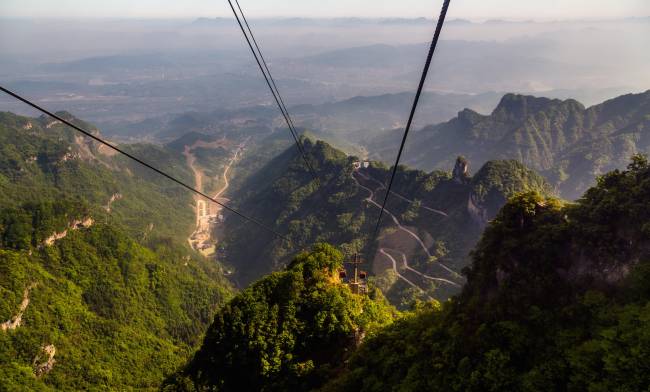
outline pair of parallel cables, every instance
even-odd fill
[[[234,0],[237,6],[237,11],[233,5],[232,0],[227,0],[238,24],[251,51],[268,87],[270,89],[274,99],[283,116],[286,123],[290,131],[298,149],[304,161],[314,180],[318,180],[316,173],[308,159],[301,141],[295,127],[292,119],[288,111],[277,86],[250,26],[240,5],[238,0]]]

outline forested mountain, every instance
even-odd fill
[[[340,279],[339,270],[343,268],[344,256],[332,246],[322,244],[296,256],[284,271],[273,273],[250,286],[227,304],[216,316],[206,335],[203,345],[186,367],[177,375],[169,380],[163,390],[168,391],[216,390],[223,391],[306,391],[322,384],[338,372],[345,361],[363,339],[391,322],[398,314],[386,301],[376,288],[370,288],[368,295],[355,294]]]
[[[509,196],[530,189],[550,195],[550,187],[541,177],[515,161],[496,161],[487,163],[474,176],[470,175],[467,161],[460,157],[453,172],[437,171],[429,173],[400,167],[394,189],[395,193],[389,198],[388,213],[382,221],[381,235],[377,238],[372,237],[379,210],[376,204],[381,203],[390,172],[388,168],[378,163],[368,163],[368,167],[354,168],[358,158],[347,156],[324,142],[304,139],[306,153],[317,174],[318,180],[313,179],[294,147],[288,149],[257,170],[240,185],[236,194],[237,205],[287,237],[285,241],[235,217],[226,220],[225,237],[220,247],[222,260],[235,269],[234,278],[243,286],[287,264],[295,253],[317,242],[337,243],[347,258],[358,251],[368,261],[368,265],[380,279],[377,283],[393,301],[399,302],[410,296],[446,298],[457,292],[462,284],[460,272],[467,262],[467,256],[488,220],[493,217]],[[390,259],[400,253],[407,257],[412,269],[400,273],[402,265],[392,267]],[[252,150],[240,165],[247,166],[261,158]],[[445,278],[437,281],[423,275]],[[402,275],[417,275],[406,279]]]
[[[511,94],[505,95],[490,115],[483,115],[468,109],[462,111],[453,119],[445,123],[427,127],[413,134],[407,147],[406,159],[408,163],[427,170],[448,167],[458,155],[463,155],[476,164],[481,164],[491,159],[515,159],[540,172],[557,188],[563,197],[573,199],[579,197],[587,188],[595,183],[595,177],[613,169],[623,168],[631,155],[638,152],[645,153],[650,152],[650,91],[639,94],[628,94],[588,108],[574,100],[561,100]],[[370,151],[376,151],[379,157],[392,155],[395,135],[390,134],[369,143],[367,147]],[[390,154],[383,146],[391,145]]]
[[[217,307],[230,297],[232,291],[219,266],[193,255],[184,242],[194,222],[190,195],[167,181],[95,144],[77,136],[72,130],[46,118],[29,118],[0,112],[0,390],[155,390],[165,377],[186,361],[210,322]],[[192,175],[183,160],[163,148],[147,145],[123,146],[157,165],[162,165],[176,176],[187,180]],[[95,128],[65,113],[58,114],[89,129]]]
[[[252,1],[212,9],[205,1],[126,1],[78,1],[0,0],[0,392],[650,392],[650,37],[650,1],[505,1],[380,2]],[[191,20],[188,14],[224,14]],[[422,12],[426,17],[398,17]]]
[[[606,174],[573,205],[531,193],[522,194],[511,200],[488,227],[473,254],[473,261],[463,293],[440,308],[430,306],[402,319],[366,341],[347,364],[347,370],[323,389],[327,391],[355,390],[360,391],[410,390],[447,391],[639,391],[648,389],[650,381],[647,365],[650,358],[650,256],[648,244],[650,185],[650,166],[645,158],[636,156],[627,171]]]
[[[241,132],[190,133],[167,145],[134,144],[121,146],[191,184],[201,170],[211,190],[225,177],[224,161],[229,161],[235,175],[228,191],[229,204],[272,227],[283,239],[222,210],[215,230],[218,246],[215,258],[209,260],[190,249],[186,240],[196,225],[190,193],[105,148],[82,138],[56,121],[0,113],[0,390],[153,390],[161,387],[167,390],[522,390],[645,390],[650,384],[643,365],[650,351],[647,320],[648,200],[650,168],[646,159],[636,154],[627,171],[606,174],[573,205],[559,200],[548,180],[517,160],[488,160],[488,151],[514,151],[530,158],[550,178],[560,157],[569,157],[559,189],[584,186],[569,173],[581,173],[577,159],[607,167],[592,151],[629,153],[646,148],[644,132],[648,123],[648,93],[621,98],[587,110],[576,102],[507,95],[489,117],[466,111],[455,120],[416,133],[417,148],[448,149],[430,173],[400,165],[377,237],[372,235],[391,171],[385,164],[348,155],[324,142],[302,137],[307,157],[318,176],[313,178],[286,134],[254,125]],[[345,262],[357,252],[365,261],[361,268],[369,272],[367,296],[352,293],[341,273]],[[224,263],[242,292],[236,296],[222,272]],[[508,139],[538,142],[537,149],[510,146]],[[66,113],[59,114],[95,132],[100,131]],[[474,148],[466,157],[453,155],[462,145]],[[628,139],[635,147],[617,150]]]
[[[472,255],[472,265],[467,270],[468,282],[461,294],[443,304],[435,301],[417,304],[413,310],[401,315],[387,307],[378,292],[372,290],[370,296],[354,294],[338,278],[344,255],[324,243],[296,257],[283,272],[276,272],[253,284],[219,312],[196,356],[177,374],[166,382],[164,391],[282,391],[286,390],[357,391],[407,390],[412,391],[529,391],[552,390],[583,391],[641,391],[650,387],[650,377],[645,369],[650,351],[649,318],[649,253],[648,241],[650,185],[650,165],[645,157],[636,155],[626,171],[608,173],[574,205],[530,191],[511,198],[487,228]]]

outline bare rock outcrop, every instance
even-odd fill
[[[51,246],[57,241],[66,237],[69,230],[75,230],[89,228],[94,224],[94,220],[90,217],[88,217],[81,219],[72,221],[69,225],[68,229],[66,229],[62,232],[54,233],[50,236],[44,240],[43,245],[46,246]]]
[[[56,348],[53,344],[49,344],[41,347],[42,354],[44,354],[43,358],[41,358],[41,355],[37,355],[34,359],[33,363],[34,375],[39,378],[48,373],[52,370],[56,361],[54,357],[56,353]]]
[[[107,204],[104,208],[107,213],[109,213],[111,212],[112,204],[116,201],[121,200],[123,197],[123,195],[119,193],[116,193],[112,195]]]
[[[472,192],[468,198],[467,210],[472,220],[476,223],[481,227],[485,227],[489,221],[489,216],[488,209],[479,202],[475,194]]]
[[[456,182],[460,184],[465,184],[469,182],[470,178],[469,164],[468,160],[461,156],[459,156],[456,161],[452,174],[452,179]]]
[[[29,297],[31,290],[35,288],[37,285],[36,283],[32,283],[25,289],[23,295],[23,299],[21,303],[18,311],[14,317],[7,321],[0,324],[0,329],[4,332],[10,330],[14,330],[22,325],[22,319],[23,315],[27,308],[30,302],[30,297]]]

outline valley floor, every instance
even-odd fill
[[[214,236],[214,230],[216,226],[223,222],[224,218],[222,213],[223,207],[215,203],[210,202],[197,195],[195,197],[196,226],[194,232],[188,237],[188,241],[191,247],[206,256],[214,254],[217,240]],[[194,173],[195,181],[195,187],[202,192],[207,192],[203,186],[205,174],[203,170],[198,167],[193,150],[199,147],[207,148],[226,147],[230,144],[227,140],[223,139],[210,143],[199,141],[190,146],[185,146],[183,154],[186,158],[187,163]],[[241,157],[245,149],[248,139],[236,146],[231,158],[225,166],[221,175],[222,185],[216,193],[211,197],[224,203],[230,200],[222,196],[228,189],[230,184],[229,179],[229,173],[232,167]]]

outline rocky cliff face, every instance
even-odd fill
[[[477,195],[473,193],[470,193],[467,204],[467,211],[473,222],[475,222],[479,227],[483,228],[488,224],[490,217],[487,209],[478,199]]]
[[[68,233],[68,230],[72,230],[85,229],[89,228],[93,225],[94,221],[91,217],[86,217],[79,220],[75,220],[70,223],[68,229],[64,230],[61,232],[57,232],[46,238],[43,243],[44,246],[51,246],[57,241],[66,237]]]
[[[464,184],[469,182],[470,175],[469,170],[469,162],[463,157],[458,157],[454,166],[452,173],[452,178],[455,182],[460,184]]]

